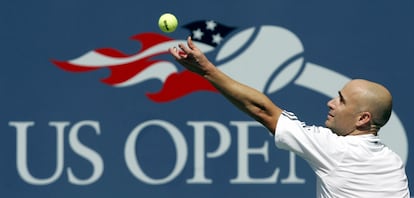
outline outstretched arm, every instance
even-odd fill
[[[222,72],[211,63],[192,41],[190,36],[187,40],[187,47],[183,44],[179,44],[180,49],[174,48],[170,48],[169,51],[179,63],[189,70],[202,76],[206,79],[232,103],[238,108],[262,124],[273,134],[277,125],[277,121],[282,111],[279,107],[274,104],[267,96],[260,92],[239,82],[234,80]]]

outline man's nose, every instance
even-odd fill
[[[332,99],[327,102],[327,106],[331,109],[333,109],[334,105],[334,99],[336,98],[334,98]]]

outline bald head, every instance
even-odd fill
[[[358,103],[357,105],[360,111],[365,111],[370,112],[372,116],[372,120],[371,124],[378,128],[378,129],[386,124],[389,119],[391,115],[392,109],[392,96],[390,92],[383,86],[377,83],[365,80],[360,79],[356,79],[351,81],[346,85],[352,86],[358,95]]]

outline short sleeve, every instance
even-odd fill
[[[292,113],[284,111],[279,118],[275,133],[275,142],[277,147],[281,149],[285,149],[293,152],[307,161],[314,170],[317,171],[327,172],[335,167],[342,158],[344,147],[340,140],[341,137],[331,132],[331,130],[323,127],[309,126],[302,122]]]

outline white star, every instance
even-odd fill
[[[221,43],[222,39],[223,39],[219,33],[218,33],[214,35],[212,35],[213,39],[213,41],[212,42],[217,44],[217,45]]]
[[[201,40],[203,35],[205,34],[200,30],[200,27],[199,29],[195,30],[191,33],[193,33],[194,40],[195,39]]]
[[[208,21],[206,21],[206,29],[209,30],[214,31],[216,26],[217,26],[217,23],[216,23],[212,20]]]

